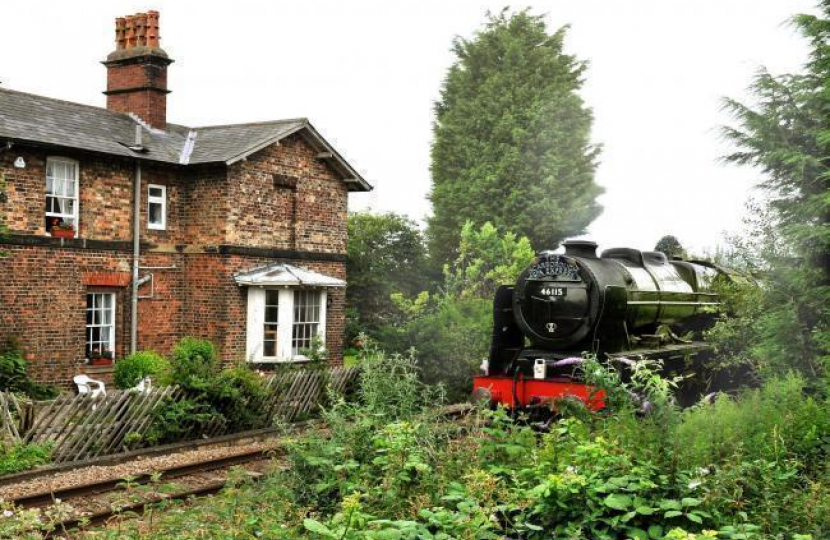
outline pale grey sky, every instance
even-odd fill
[[[168,119],[193,126],[306,116],[377,188],[372,194],[352,196],[351,207],[400,212],[419,220],[429,214],[429,156],[433,105],[452,56],[449,48],[454,35],[470,36],[483,23],[487,10],[498,11],[506,2],[411,0],[310,0],[301,1],[205,0],[85,0],[81,2],[31,0],[2,3],[0,40],[0,81],[8,88],[97,105],[104,105],[105,68],[99,63],[112,49],[114,17],[152,9],[160,10],[162,45],[176,62],[169,69]],[[806,60],[807,47],[784,22],[793,14],[813,10],[813,1],[732,0],[646,1],[561,0],[510,4],[546,14],[551,30],[569,23],[568,51],[591,62],[583,95],[595,113],[594,140],[605,145],[596,179],[606,190],[603,215],[591,225],[589,235],[604,247],[629,246],[648,250],[663,233],[676,234],[684,245],[699,250],[718,244],[722,231],[739,229],[744,203],[757,176],[750,170],[721,165],[717,160],[728,149],[718,136],[718,126],[730,120],[720,110],[721,96],[744,98],[752,75],[763,64],[775,72],[793,72]]]

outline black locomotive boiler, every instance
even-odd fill
[[[571,377],[573,366],[585,352],[594,353],[601,358],[648,357],[665,359],[688,359],[709,348],[699,338],[700,331],[711,324],[719,298],[712,285],[719,279],[735,280],[737,274],[705,261],[670,260],[662,253],[623,248],[608,249],[597,256],[597,243],[586,241],[564,242],[565,253],[540,252],[531,265],[522,272],[515,285],[499,287],[494,298],[494,324],[490,355],[483,365],[485,375],[474,378],[474,390],[477,395],[510,406],[527,406],[571,395],[584,400],[590,399],[590,389]],[[588,405],[599,409],[603,404],[598,401]]]

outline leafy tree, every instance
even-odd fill
[[[461,230],[457,259],[444,267],[444,283],[437,293],[422,292],[411,299],[402,294],[393,294],[392,299],[398,309],[398,316],[380,331],[380,340],[387,349],[401,353],[413,348],[417,350],[423,378],[427,383],[444,383],[448,398],[453,401],[469,399],[472,377],[487,354],[492,328],[493,293],[498,285],[513,283],[521,272],[533,259],[534,253],[527,238],[510,233],[500,234],[492,224],[486,223],[478,228],[468,221]]]
[[[679,257],[682,258],[686,257],[686,252],[676,237],[672,235],[665,235],[656,243],[654,250],[663,253],[670,258],[675,258]]]
[[[554,248],[564,238],[580,234],[602,211],[595,198],[603,191],[593,180],[600,148],[589,141],[593,114],[578,94],[587,64],[563,52],[566,27],[549,35],[544,19],[525,10],[513,13],[504,10],[496,15],[490,15],[483,29],[471,39],[457,38],[453,45],[456,61],[447,74],[436,109],[431,157],[433,217],[429,221],[430,254],[439,266],[455,259],[461,226],[469,220],[480,224],[487,219],[501,231],[509,231],[528,237],[535,248]]]
[[[363,330],[373,332],[381,325],[388,322],[395,308],[390,295],[396,291],[407,295],[416,294],[425,287],[425,248],[421,232],[414,222],[403,216],[392,213],[383,214],[353,213],[348,217],[348,250],[347,273],[348,277],[347,304],[357,322],[354,332]]]
[[[830,354],[830,334],[827,329],[828,307],[830,303],[830,202],[828,186],[830,174],[830,37],[830,0],[819,3],[820,15],[797,15],[792,23],[811,44],[811,54],[803,73],[777,76],[762,69],[752,81],[756,104],[748,105],[728,98],[726,106],[738,121],[739,126],[725,128],[724,133],[738,148],[725,159],[735,164],[755,166],[763,172],[764,179],[759,185],[767,191],[771,214],[763,228],[775,231],[774,235],[768,235],[761,252],[768,279],[762,295],[753,295],[747,309],[755,322],[748,327],[752,337],[731,335],[733,342],[752,342],[747,357],[780,371],[796,366],[815,376],[825,372]]]
[[[498,285],[513,283],[521,272],[533,261],[534,252],[527,237],[518,238],[514,233],[499,234],[498,230],[489,221],[477,230],[469,220],[462,229],[457,259],[452,264],[445,267],[445,287],[448,294],[462,298],[473,297],[491,299]]]

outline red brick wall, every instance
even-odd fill
[[[184,329],[187,335],[211,340],[218,347],[222,361],[228,364],[245,361],[246,345],[247,288],[237,286],[232,277],[238,271],[277,262],[303,267],[341,279],[346,279],[345,262],[307,261],[284,259],[271,259],[234,255],[224,256],[208,254],[186,255],[185,281],[188,293],[185,311],[186,315]],[[328,292],[328,304],[326,326],[326,346],[329,351],[329,362],[342,364],[343,344],[343,334],[345,327],[345,289],[332,287]]]
[[[88,288],[82,284],[82,273],[98,271],[128,271],[129,257],[101,251],[58,249],[40,247],[2,246],[8,255],[0,259],[0,306],[0,339],[17,338],[30,355],[31,372],[38,380],[67,383],[72,376],[77,374],[85,359],[85,295],[89,289],[102,290],[98,287]],[[128,344],[129,322],[128,295],[125,288],[111,288],[116,294],[116,354],[121,355]]]
[[[0,172],[4,173],[8,198],[5,204],[0,203],[0,219],[6,222],[11,232],[45,236],[45,209],[46,163],[48,157],[62,157],[76,160],[79,164],[79,199],[80,237],[85,239],[132,241],[132,206],[135,165],[131,160],[122,160],[88,154],[59,151],[30,150],[15,146],[13,151],[0,154]],[[205,185],[188,183],[188,175],[171,168],[152,164],[142,164],[141,239],[155,243],[181,243],[185,241],[182,215],[184,208],[182,192],[186,189],[204,189]],[[156,231],[147,229],[147,185],[152,183],[167,186],[167,231]],[[13,162],[18,156],[23,157],[26,163],[25,169],[13,168]],[[218,195],[214,190],[209,196]]]
[[[234,283],[233,273],[264,264],[285,262],[345,279],[345,263],[267,258],[260,256],[224,255],[216,250],[221,245],[345,254],[347,191],[344,185],[303,139],[295,135],[278,146],[272,146],[227,170],[224,166],[182,168],[148,164],[142,166],[141,237],[154,246],[142,253],[142,275],[153,274],[153,283],[141,286],[139,305],[139,347],[167,354],[182,336],[191,335],[214,340],[225,363],[245,360],[247,290]],[[80,235],[81,239],[122,242],[109,248],[84,248],[82,241],[25,246],[0,243],[9,256],[0,259],[0,338],[17,337],[31,355],[32,371],[36,379],[68,386],[71,376],[84,371],[85,317],[85,294],[95,288],[84,284],[94,272],[119,272],[129,275],[131,264],[133,161],[73,152],[54,152],[17,146],[0,155],[0,172],[4,173],[8,200],[0,205],[0,217],[16,235],[46,236],[44,225],[46,160],[51,154],[80,161]],[[344,315],[344,289],[329,289],[327,344],[332,362],[342,362]],[[147,230],[147,184],[167,185],[167,230]],[[116,356],[121,356],[129,350],[130,287],[112,287],[117,296],[116,329]],[[274,186],[274,173],[297,178],[296,190]],[[17,155],[26,159],[26,169],[15,169],[12,164]]]
[[[279,146],[273,145],[232,166],[229,171],[231,206],[228,221],[227,242],[236,245],[278,247],[290,249],[330,253],[346,253],[348,191],[345,184],[324,161],[316,159],[317,151],[299,135],[293,135],[281,141]],[[274,175],[283,175],[297,180],[296,190],[276,185]]]
[[[107,92],[126,90],[118,93],[107,93],[107,108],[116,112],[134,113],[147,123],[163,130],[166,126],[166,105],[167,71],[166,61],[149,58],[148,59],[128,60],[123,63],[116,63],[108,65],[107,82]]]

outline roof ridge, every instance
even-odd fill
[[[304,117],[298,117],[300,118],[281,119],[277,120],[253,122],[226,124],[220,124],[204,126],[193,127],[194,130],[209,129],[232,127],[252,126],[263,125],[298,122],[309,123],[308,118]]]

